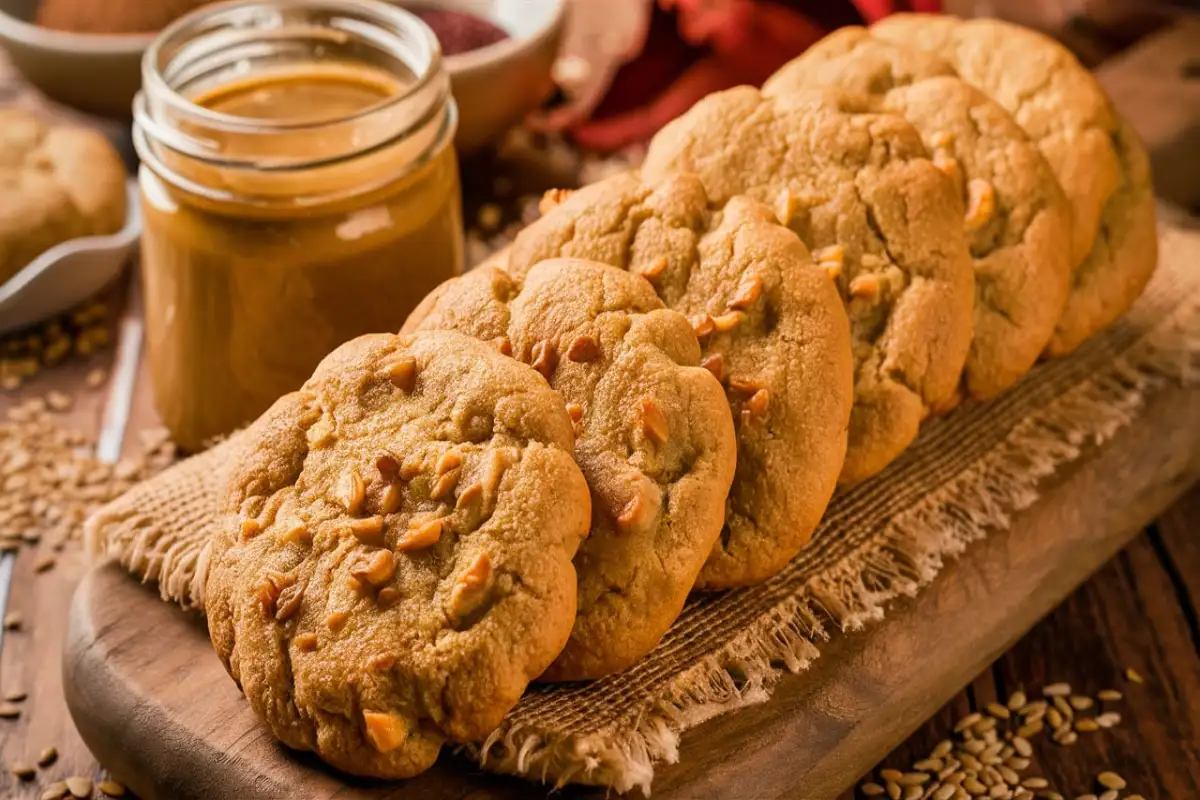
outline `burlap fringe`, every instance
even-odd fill
[[[637,788],[649,796],[656,763],[676,763],[681,733],[715,716],[767,700],[777,680],[786,672],[801,673],[817,657],[828,627],[850,632],[882,617],[889,601],[914,594],[936,577],[946,559],[962,553],[969,544],[1009,526],[1013,514],[1038,500],[1038,482],[1079,456],[1086,443],[1102,443],[1135,419],[1148,394],[1171,380],[1193,385],[1200,376],[1200,296],[1186,300],[1130,348],[1106,373],[1080,384],[1017,425],[1003,443],[917,505],[891,518],[881,534],[830,571],[812,579],[799,595],[787,599],[722,650],[674,678],[650,713],[626,730],[605,729],[584,735],[555,734],[529,725],[503,725],[481,747],[467,751],[485,768],[562,785],[578,783],[606,786],[622,794]]]

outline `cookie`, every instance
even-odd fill
[[[744,197],[733,198],[722,210],[712,211],[700,181],[693,176],[671,176],[652,186],[628,173],[580,189],[518,235],[508,256],[509,272],[520,281],[540,261],[561,256],[588,259],[629,270],[648,280],[667,307],[686,315],[700,339],[703,363],[724,385],[737,434],[737,469],[726,506],[724,528],[696,583],[699,589],[718,589],[755,583],[777,572],[808,542],[832,494],[843,461],[852,395],[852,367],[848,321],[832,283],[824,271],[814,266],[800,240],[776,222],[768,209]]]
[[[1033,366],[1051,338],[1063,311],[1071,279],[1071,209],[1054,173],[1038,149],[1008,113],[979,90],[954,77],[937,76],[938,66],[949,67],[930,53],[877,40],[858,27],[840,38],[854,43],[843,55],[832,55],[828,47],[800,57],[785,66],[764,85],[764,95],[778,95],[815,86],[834,84],[854,91],[878,91],[876,109],[901,115],[919,131],[936,164],[954,180],[966,208],[965,225],[975,269],[975,300],[972,344],[963,374],[963,394],[976,399],[989,399],[1017,381]]]
[[[126,214],[125,170],[118,154],[100,133],[80,128],[49,125],[29,112],[18,108],[0,108],[0,284],[6,281],[42,253],[60,243],[73,238],[114,233],[123,226]]]
[[[913,441],[925,416],[952,403],[970,344],[974,287],[972,266],[963,224],[964,205],[951,179],[931,161],[916,129],[898,115],[871,112],[871,97],[831,88],[809,89],[771,98],[747,86],[710,95],[660,131],[652,141],[641,174],[650,182],[681,171],[698,174],[712,202],[719,204],[741,193],[772,204],[776,213],[813,251],[814,258],[835,275],[850,316],[855,363],[855,398],[841,483],[849,486],[880,472]]]
[[[962,20],[952,17],[900,13],[884,19],[869,29],[875,37],[933,52],[951,64],[963,79],[979,88],[1008,110],[1045,155],[1071,202],[1073,230],[1072,258],[1076,267],[1066,308],[1046,353],[1064,355],[1111,322],[1132,304],[1148,281],[1156,263],[1156,246],[1144,244],[1153,234],[1153,193],[1148,174],[1142,175],[1139,164],[1147,159],[1142,144],[1119,118],[1098,83],[1064,46],[1039,33],[997,20]]]
[[[535,371],[475,339],[452,332],[426,332],[409,337],[374,335],[352,340],[328,356],[301,390],[282,397],[249,431],[223,498],[223,521],[214,535],[204,586],[210,637],[223,663],[272,733],[291,748],[313,751],[340,771],[384,778],[411,777],[432,765],[444,741],[482,741],[561,650],[575,617],[576,578],[571,561],[589,526],[590,500],[587,485],[572,457],[573,426],[562,400]]]
[[[505,271],[491,266],[445,283],[410,318],[404,330],[451,329],[493,342],[543,373],[576,418],[575,456],[592,492],[592,528],[575,559],[578,582],[578,610],[570,641],[543,678],[556,681],[594,679],[625,668],[650,651],[677,617],[724,524],[725,501],[734,475],[736,448],[731,412],[721,385],[700,363],[700,346],[686,316],[664,308],[651,285],[636,275],[594,262],[562,259],[540,262],[529,271],[520,288]]]

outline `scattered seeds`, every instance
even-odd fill
[[[127,791],[126,787],[122,784],[111,780],[105,780],[96,785],[100,792],[109,797],[122,797],[126,795]]]
[[[61,800],[69,794],[65,781],[56,781],[46,786],[41,796],[40,800]]]
[[[1106,789],[1115,790],[1121,790],[1126,788],[1126,782],[1121,776],[1114,772],[1110,771],[1106,771],[1099,774],[1096,779],[1098,783]]]
[[[1071,685],[1059,682],[1045,686],[1042,691],[1043,695],[1050,698],[1062,696],[1069,696],[1071,693]]]
[[[25,781],[31,781],[36,775],[36,768],[31,765],[23,763],[14,763],[10,769],[11,773],[20,780]]]
[[[4,693],[4,700],[11,703],[18,703],[23,701],[28,698],[28,693],[26,691],[19,689],[10,689]]]
[[[1109,790],[1104,792],[1099,796],[1098,800],[1117,800],[1119,793],[1117,790]]]
[[[19,708],[11,703],[0,704],[0,719],[15,719],[19,717],[21,712]]]
[[[1144,684],[1144,679],[1138,671],[1131,667],[1125,669],[1125,677],[1131,682],[1137,684]]]
[[[860,790],[863,795],[870,797],[878,796],[884,794],[885,788],[879,784],[871,782],[866,782],[860,786]]]
[[[1018,711],[1024,707],[1027,703],[1027,698],[1025,693],[1020,690],[1016,690],[1008,699],[1007,707],[1012,711]]]
[[[1119,724],[1121,720],[1121,715],[1116,712],[1106,712],[1096,716],[1096,722],[1100,728],[1106,729],[1111,728]]]
[[[1010,718],[1011,712],[1007,706],[993,702],[988,704],[987,709],[989,714],[996,718],[1006,720]]]
[[[1073,709],[1078,711],[1087,710],[1094,706],[1094,700],[1090,697],[1078,695],[1072,695],[1068,701],[1070,705]]]
[[[93,788],[93,783],[91,779],[75,776],[66,779],[66,783],[68,790],[73,797],[82,799],[91,797]]]
[[[1110,689],[1106,689],[1099,692],[1097,696],[1101,700],[1107,702],[1113,702],[1122,700],[1123,694],[1119,691]]]
[[[23,623],[23,615],[19,612],[13,611],[5,614],[3,625],[5,630],[14,631],[21,630]]]
[[[58,752],[56,748],[52,747],[47,747],[41,751],[38,757],[37,762],[38,767],[43,768],[51,766],[58,758]]]

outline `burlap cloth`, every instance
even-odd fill
[[[1136,417],[1146,398],[1166,383],[1193,380],[1200,364],[1200,236],[1164,231],[1159,272],[1133,311],[1070,357],[1044,364],[993,403],[963,407],[949,417],[931,421],[911,449],[880,477],[836,498],[810,546],[781,573],[755,588],[694,597],[656,650],[634,667],[589,685],[533,686],[491,739],[470,751],[485,768],[558,783],[574,782],[606,785],[623,792],[639,786],[648,794],[656,762],[677,760],[679,733],[716,715],[768,700],[773,684],[784,671],[801,672],[816,658],[830,630],[854,630],[883,615],[888,600],[917,592],[934,578],[944,561],[983,536],[1005,529],[1012,514],[1036,501],[1038,481],[1078,455],[1084,442],[1103,440]],[[170,469],[102,509],[87,525],[93,552],[110,554],[145,581],[157,581],[163,599],[202,609],[206,530],[223,465],[240,442],[238,437]]]

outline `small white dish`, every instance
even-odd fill
[[[6,282],[0,285],[0,334],[25,327],[74,307],[96,294],[120,275],[138,245],[142,225],[136,182],[131,179],[126,182],[127,208],[125,225],[113,235],[84,237],[66,241],[47,250]]]

